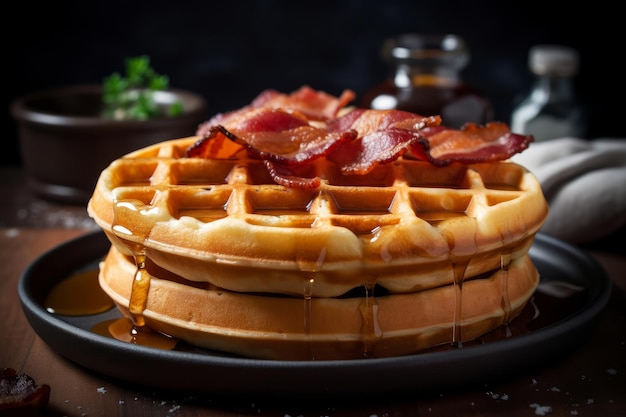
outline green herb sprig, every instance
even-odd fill
[[[104,113],[105,117],[117,120],[145,120],[158,117],[180,115],[183,110],[182,102],[177,101],[166,106],[157,104],[154,98],[154,92],[166,90],[169,86],[169,78],[164,75],[160,75],[150,66],[150,58],[146,55],[125,59],[125,77],[116,72],[105,78],[103,82],[103,102],[105,106]]]

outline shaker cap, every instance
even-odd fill
[[[578,72],[579,66],[579,53],[573,48],[561,45],[536,45],[531,48],[529,52],[529,67],[532,72],[538,75],[549,75],[562,77],[573,76]]]

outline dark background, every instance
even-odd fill
[[[626,137],[623,125],[624,70],[622,65],[624,46],[623,22],[617,9],[596,1],[574,7],[573,2],[525,1],[360,1],[348,0],[303,2],[282,0],[272,1],[148,1],[96,0],[92,1],[21,2],[5,13],[5,102],[3,151],[0,155],[1,165],[21,163],[16,126],[8,110],[11,101],[19,95],[44,88],[83,83],[98,84],[114,71],[122,72],[124,58],[148,54],[157,72],[169,75],[171,87],[195,91],[206,98],[209,106],[207,116],[243,106],[268,87],[289,93],[305,84],[338,95],[345,88],[353,89],[359,96],[386,77],[389,71],[378,55],[384,38],[405,32],[452,33],[464,36],[471,50],[473,58],[463,74],[466,80],[489,97],[495,106],[495,118],[508,123],[513,105],[530,86],[531,78],[527,68],[528,48],[538,43],[557,43],[575,47],[581,54],[581,70],[576,80],[577,93],[589,108],[589,137]]]

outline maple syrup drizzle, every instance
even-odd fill
[[[303,320],[304,332],[306,339],[307,356],[310,360],[314,360],[316,355],[314,350],[312,325],[313,318],[312,304],[316,273],[321,269],[326,257],[326,248],[323,248],[314,263],[296,259],[296,262],[300,270],[304,273],[303,286]]]
[[[304,283],[303,293],[304,307],[304,329],[307,340],[307,344],[308,356],[311,359],[315,359],[312,340],[312,328],[311,330],[312,322],[312,295],[314,283],[315,282],[314,273],[312,273],[309,277],[305,278]]]
[[[135,254],[134,257],[137,268],[132,284],[131,295],[129,301],[129,309],[135,328],[145,328],[145,320],[143,316],[143,313],[146,308],[151,278],[145,267],[145,254],[141,253],[142,254]]]
[[[378,321],[378,301],[374,295],[374,291],[375,283],[368,282],[364,284],[365,292],[365,296],[359,305],[359,310],[361,315],[362,321],[361,335],[363,344],[363,357],[373,357],[373,353],[375,345],[382,337],[383,333]]]
[[[98,268],[76,273],[64,279],[54,286],[50,292],[48,293],[44,302],[44,307],[48,312],[61,315],[76,316],[92,315],[101,313],[109,310],[115,306],[113,302],[101,288],[98,282]]]
[[[503,325],[505,329],[507,337],[511,336],[511,330],[509,327],[509,325],[511,318],[512,307],[509,292],[509,266],[511,262],[512,256],[512,251],[508,251],[501,254],[500,259],[500,269],[502,273],[502,286],[501,290],[503,310],[504,310]]]
[[[158,220],[161,213],[158,208],[146,205],[138,201],[119,201],[114,208],[114,218],[112,229],[116,235],[132,254],[136,268],[131,290],[128,309],[130,319],[122,319],[109,324],[106,331],[97,326],[94,331],[104,334],[109,334],[119,340],[137,344],[145,344],[163,349],[173,349],[177,342],[177,339],[153,330],[148,327],[143,314],[147,306],[150,283],[152,277],[146,268],[146,258],[144,242],[147,238],[154,223]],[[142,230],[132,226],[139,224],[148,225]]]
[[[469,260],[458,259],[452,260],[451,264],[453,275],[453,283],[452,287],[453,295],[453,322],[452,329],[451,344],[462,349],[462,324],[463,320],[462,313],[462,309],[463,283]]]

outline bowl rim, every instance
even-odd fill
[[[160,95],[166,94],[178,97],[183,103],[184,110],[182,114],[174,117],[161,117],[144,120],[114,120],[96,116],[79,116],[63,115],[32,108],[28,104],[33,101],[61,95],[90,94],[101,94],[103,86],[95,84],[81,84],[47,88],[22,95],[13,100],[10,106],[10,112],[14,119],[21,123],[50,126],[66,126],[70,125],[86,127],[100,127],[114,125],[118,128],[131,127],[140,127],[149,124],[169,124],[180,123],[182,119],[204,117],[207,106],[206,100],[199,94],[186,90],[172,88],[159,92]]]

